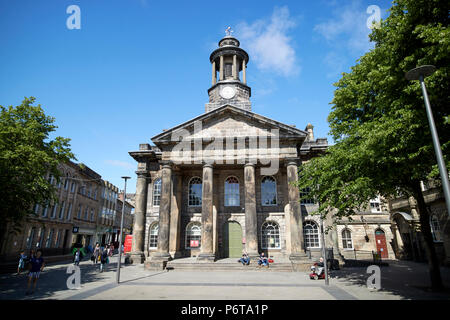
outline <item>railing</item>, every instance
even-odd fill
[[[345,259],[345,266],[357,266],[369,264],[385,265],[387,264],[382,261],[381,252],[377,252],[372,250],[371,251],[367,250],[358,250],[352,249],[354,250],[349,250],[341,251]]]

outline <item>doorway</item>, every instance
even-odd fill
[[[388,258],[388,252],[387,247],[385,234],[383,230],[379,229],[378,228],[375,232],[375,238],[377,250],[378,253],[381,253],[381,258],[386,259]]]
[[[242,229],[239,223],[234,221],[230,221],[224,224],[223,241],[222,240],[223,246],[223,258],[240,258],[242,255],[243,246],[242,243]]]

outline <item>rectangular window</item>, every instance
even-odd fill
[[[78,219],[81,219],[81,215],[82,207],[83,206],[79,205],[77,216]]]
[[[48,209],[48,205],[46,205],[43,210],[42,215],[43,217],[47,217]]]
[[[56,217],[57,207],[58,209],[58,204],[55,204],[53,207],[52,213],[51,214],[51,218],[55,218]]]
[[[60,244],[61,236],[61,230],[57,230],[57,233],[55,243],[55,248],[59,248]]]
[[[310,188],[305,188],[300,191],[300,196],[301,200],[300,203],[303,204],[315,204],[314,199],[310,198],[302,198],[304,197],[308,197],[308,196],[310,193]]]
[[[64,189],[67,190],[69,185],[69,179],[67,178],[66,177],[64,185]]]
[[[88,220],[88,213],[89,215],[88,211],[88,207],[85,208],[85,212],[84,219],[87,220]]]
[[[63,219],[64,218],[65,202],[63,201],[61,206],[59,215],[59,219]]]
[[[34,212],[35,214],[39,214],[40,207],[39,204],[35,204],[34,208]]]
[[[72,203],[69,203],[69,206],[67,212],[67,220],[70,220],[71,216],[72,207]]]
[[[76,184],[75,182],[72,182],[71,188],[71,192],[74,193],[75,192],[75,188]]]
[[[381,207],[381,203],[379,195],[377,198],[370,200],[370,208],[372,213],[378,213],[382,212]]]

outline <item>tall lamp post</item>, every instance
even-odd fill
[[[441,178],[447,210],[448,215],[450,216],[450,191],[449,178],[448,174],[442,153],[440,144],[434,120],[426,89],[424,81],[424,78],[434,73],[436,69],[436,67],[432,65],[423,65],[411,70],[407,72],[405,76],[407,80],[419,80],[420,82],[424,98],[425,106],[430,128],[434,147]]]
[[[122,243],[123,223],[125,210],[126,192],[126,187],[127,179],[131,178],[127,176],[123,176],[124,182],[124,192],[122,210],[121,222],[119,240],[119,254],[117,268],[117,275],[116,280],[117,284],[119,284],[120,278],[121,257],[122,251]]]

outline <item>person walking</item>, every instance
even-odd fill
[[[75,253],[74,258],[74,265],[77,265],[78,266],[80,261],[81,255],[81,254],[79,247]]]
[[[98,263],[100,254],[100,247],[99,243],[96,243],[96,245],[94,249],[93,254],[94,259],[93,262],[95,266]]]
[[[39,278],[40,274],[43,270],[45,265],[44,259],[40,256],[42,255],[42,250],[38,249],[35,256],[33,256],[30,260],[30,271],[28,275],[28,281],[26,295],[33,294],[36,289],[37,281]],[[33,280],[33,289],[30,293],[30,289],[31,283]]]
[[[25,261],[27,258],[26,254],[25,256],[25,252],[23,249],[20,254],[18,268],[17,273],[19,276],[21,272],[25,267]]]
[[[100,272],[103,272],[108,261],[108,253],[107,249],[104,249],[101,254],[101,257]]]

